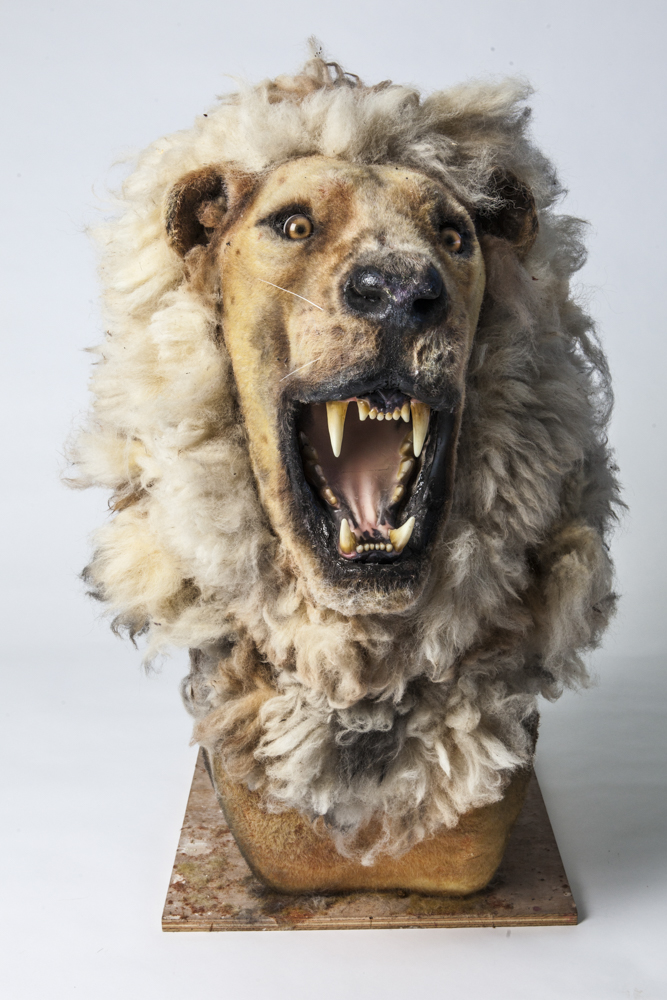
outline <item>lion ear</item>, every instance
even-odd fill
[[[538,230],[538,219],[535,201],[529,187],[519,180],[514,174],[497,169],[492,172],[488,186],[489,193],[496,199],[496,207],[488,210],[480,210],[477,215],[477,226],[481,232],[505,239],[513,245],[520,257],[525,256],[531,248],[536,238]]]
[[[207,246],[210,242],[213,234],[223,220],[227,210],[227,196],[222,175],[216,167],[206,167],[187,174],[173,187],[168,196],[165,217],[167,237],[171,246],[183,257],[195,246]]]

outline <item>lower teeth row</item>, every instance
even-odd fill
[[[359,544],[356,548],[356,552],[360,554],[367,551],[374,550],[378,550],[391,552],[394,546],[390,543],[366,543],[364,544]]]

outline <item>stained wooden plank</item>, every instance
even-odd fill
[[[489,887],[468,897],[427,896],[408,892],[349,893],[337,895],[282,895],[266,889],[250,872],[221,813],[200,753],[195,771],[162,919],[163,931],[277,930],[464,927],[483,926],[570,925],[577,923],[577,912],[536,777],[532,775],[524,807],[514,829],[503,862]]]

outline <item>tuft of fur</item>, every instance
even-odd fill
[[[584,260],[580,223],[552,211],[562,191],[550,164],[527,137],[529,87],[520,82],[472,83],[422,98],[415,89],[385,83],[368,88],[336,66],[314,57],[299,75],[245,87],[222,100],[190,129],[159,140],[143,153],[119,195],[117,216],[99,229],[107,333],[93,376],[94,408],[74,447],[78,486],[101,485],[113,492],[114,517],[99,531],[87,578],[115,613],[115,626],[148,636],[148,658],[173,645],[192,648],[192,671],[183,686],[184,700],[196,719],[195,737],[222,758],[232,776],[262,791],[268,809],[296,808],[312,818],[323,817],[341,852],[358,856],[357,833],[372,815],[380,820],[381,835],[360,856],[368,864],[381,851],[399,853],[469,809],[500,799],[513,770],[532,760],[536,697],[557,698],[564,687],[586,683],[581,653],[596,645],[613,609],[612,572],[605,542],[618,498],[605,436],[611,400],[607,367],[591,323],[569,292],[569,278]],[[171,189],[187,172],[225,162],[259,175],[285,160],[317,153],[359,163],[400,162],[442,180],[478,213],[494,207],[487,180],[495,167],[513,173],[533,191],[541,222],[536,243],[521,264],[501,238],[483,237],[487,289],[469,368],[452,514],[435,546],[428,589],[414,607],[399,615],[345,615],[314,602],[273,531],[258,498],[230,365],[209,297],[187,281],[187,265],[167,243],[164,208]]]

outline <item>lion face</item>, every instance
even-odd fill
[[[358,165],[318,156],[283,163],[250,191],[242,178],[226,178],[226,193],[201,199],[195,212],[209,235],[206,271],[222,290],[223,337],[231,358],[260,496],[276,533],[317,595],[332,607],[363,606],[395,611],[412,603],[425,581],[436,534],[448,511],[454,476],[456,445],[463,404],[466,367],[484,290],[484,262],[470,214],[445,186],[416,171],[393,165]]]

